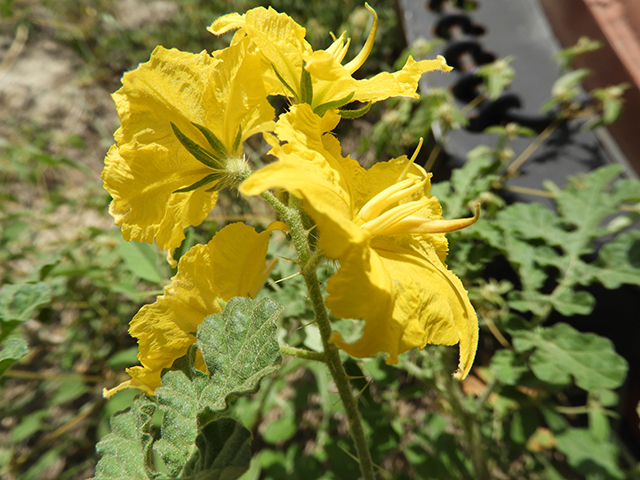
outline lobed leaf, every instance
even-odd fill
[[[97,452],[101,457],[97,465],[93,480],[120,480],[124,478],[132,480],[147,480],[155,477],[148,469],[153,438],[151,434],[152,427],[151,423],[156,407],[152,400],[145,395],[140,395],[135,398],[133,406],[126,410],[116,413],[111,419],[112,432],[106,435],[96,446]]]
[[[118,251],[125,264],[130,272],[139,278],[155,284],[162,284],[164,276],[159,267],[157,255],[153,248],[149,244],[132,241],[127,241],[120,237],[120,242],[118,246]]]
[[[16,337],[10,338],[5,341],[0,350],[0,377],[17,361],[28,353],[28,346],[26,341],[23,338]]]
[[[38,308],[50,302],[51,298],[51,292],[50,287],[45,283],[39,282],[37,283],[29,283],[4,285],[0,290],[0,322],[9,322],[14,321],[23,322],[29,320]]]
[[[551,384],[568,385],[573,377],[577,386],[587,391],[599,389],[614,389],[623,384],[627,370],[627,361],[616,353],[610,340],[592,333],[582,333],[565,323],[560,323],[548,328],[538,327],[533,330],[513,332],[513,345],[515,350],[519,352],[533,351],[529,359],[532,371],[538,379]]]
[[[592,435],[590,431],[585,429],[571,428],[561,433],[556,436],[556,446],[558,450],[566,455],[568,463],[577,470],[582,473],[593,476],[593,478],[625,479],[626,477],[619,467],[618,457],[619,453],[615,443],[608,441],[599,441]]]
[[[619,288],[623,284],[629,284],[640,285],[640,231],[634,230],[620,234],[617,238],[603,246],[599,253],[597,261],[592,264],[587,266],[580,282],[585,285],[597,281],[603,284],[606,288],[613,289]]]
[[[222,313],[209,316],[198,329],[197,340],[198,347],[201,351],[213,381],[201,393],[213,412],[221,412],[226,410],[228,402],[237,396],[253,393],[258,390],[261,379],[277,370],[281,362],[281,356],[278,342],[276,322],[284,308],[266,297],[259,300],[238,297],[230,300]]]

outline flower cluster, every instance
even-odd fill
[[[365,113],[370,104],[394,96],[417,97],[417,84],[423,72],[450,70],[443,58],[415,62],[410,56],[401,71],[380,74],[365,80],[352,78],[371,52],[378,22],[374,11],[367,6],[373,15],[373,25],[363,49],[350,62],[342,64],[350,43],[343,33],[325,50],[314,51],[305,39],[305,30],[286,15],[264,7],[219,18],[207,29],[215,35],[235,31],[230,46],[217,52],[193,54],[156,47],[149,61],[123,76],[123,86],[114,96],[121,124],[115,135],[116,143],[107,154],[102,179],[113,200],[109,208],[125,239],[153,243],[170,252],[182,244],[186,226],[201,224],[214,206],[221,188],[235,188],[246,197],[281,188],[302,201],[302,207],[316,224],[319,235],[317,247],[325,257],[339,262],[339,270],[328,280],[326,305],[335,317],[365,320],[362,338],[351,344],[334,332],[330,340],[355,358],[387,352],[387,363],[397,363],[398,354],[427,344],[460,345],[459,379],[467,375],[475,356],[478,330],[476,314],[459,279],[446,268],[447,240],[443,234],[470,225],[479,217],[443,221],[438,200],[430,194],[430,175],[405,156],[364,169],[354,159],[342,156],[340,144],[331,132],[342,119]],[[105,393],[109,395],[123,388],[135,387],[152,394],[161,384],[160,375],[196,341],[193,334],[206,316],[222,311],[221,304],[236,296],[256,297],[271,269],[265,257],[271,230],[288,230],[286,225],[276,221],[261,234],[240,222],[221,229],[207,245],[196,245],[180,259],[177,275],[154,304],[143,307],[131,322],[130,333],[139,340],[139,365],[128,370],[132,379]],[[263,135],[277,161],[253,173],[243,153],[243,141],[255,134]],[[267,97],[281,94],[289,100],[288,112],[277,116]],[[342,108],[354,101],[366,104],[359,110]]]

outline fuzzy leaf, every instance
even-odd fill
[[[609,193],[611,182],[621,173],[621,167],[614,165],[609,165],[595,170],[587,175],[579,176],[572,178],[568,186],[558,192],[556,199],[559,211],[566,220],[578,227],[581,231],[577,240],[590,249],[589,237],[594,238],[607,232],[601,225],[604,218],[616,212],[620,200]],[[571,249],[572,245],[567,245],[566,248]]]
[[[18,360],[28,353],[28,346],[25,340],[18,337],[10,338],[5,341],[0,350],[0,377]]]
[[[153,477],[152,473],[147,470],[146,460],[150,458],[150,447],[153,441],[151,420],[156,408],[150,398],[144,395],[140,395],[135,398],[132,408],[116,413],[111,419],[112,432],[108,434],[97,444],[96,449],[101,457],[96,467],[94,480],[120,480],[124,478],[134,480],[146,480]]]
[[[239,478],[248,470],[251,459],[251,433],[241,424],[230,418],[221,418],[220,420],[210,423],[206,426],[196,440],[196,444],[200,453],[198,461],[191,469],[186,469],[187,476],[181,478],[192,480],[233,480]]]
[[[154,446],[154,450],[159,454],[171,475],[176,476],[181,472],[192,454],[193,449],[199,430],[197,418],[199,412],[208,407],[199,402],[201,392],[209,380],[206,374],[198,371],[190,364],[188,373],[182,370],[169,371],[162,376],[163,387],[156,389],[160,411],[163,411],[162,437]],[[179,359],[174,364],[174,368],[183,359]]]
[[[453,170],[451,180],[444,182],[439,182],[432,185],[432,194],[438,197],[442,203],[444,218],[456,218],[466,216],[468,212],[467,203],[483,192],[490,190],[492,182],[499,177],[494,173],[501,164],[494,159],[494,151],[485,146],[480,146],[469,153],[469,160],[460,168]]]
[[[529,359],[532,371],[540,380],[553,384],[565,385],[570,383],[573,376],[577,386],[585,390],[606,389],[613,389],[619,387],[624,381],[627,370],[627,361],[616,353],[610,340],[592,333],[582,333],[565,323],[561,323],[549,328],[538,327],[530,331],[518,331],[513,333],[513,345],[515,350],[519,352],[533,351]]]
[[[527,366],[520,356],[516,355],[514,351],[503,349],[504,350],[499,350],[492,356],[490,369],[495,372],[498,380],[507,385],[516,385],[521,376],[529,370]]]
[[[623,233],[614,240],[604,245],[600,251],[598,259],[593,265],[588,265],[581,283],[586,285],[594,281],[601,282],[606,288],[613,289],[619,288],[623,284],[631,284],[640,285],[640,231],[634,230]]]
[[[51,292],[50,287],[45,283],[39,282],[37,283],[11,284],[3,286],[0,290],[0,322],[7,322],[14,321],[23,322],[29,320],[38,308],[50,302],[51,298]]]
[[[589,475],[593,475],[593,478],[625,479],[626,477],[619,467],[618,455],[619,455],[618,449],[614,442],[606,441],[599,441],[593,436],[589,430],[583,429],[571,428],[561,433],[556,436],[556,446],[558,450],[566,455],[569,464],[580,472]]]
[[[588,315],[592,312],[596,302],[595,298],[589,292],[583,291],[576,291],[565,289],[564,288],[559,295],[550,297],[554,309],[564,316],[569,317],[575,315]]]
[[[566,239],[566,233],[561,229],[557,227],[558,223],[558,216],[540,203],[515,203],[499,212],[496,219],[496,224],[504,230],[519,233],[523,239],[545,239],[549,244],[562,246]]]
[[[267,298],[256,300],[239,297],[230,300],[222,313],[209,316],[198,329],[197,340],[198,347],[202,353],[212,378],[212,383],[206,387],[203,396],[207,398],[212,411],[225,411],[229,401],[238,396],[253,393],[258,390],[261,379],[278,369],[281,361],[279,345],[276,337],[277,331],[276,322],[284,308]]]
[[[118,248],[119,253],[125,264],[130,272],[137,277],[155,284],[162,284],[164,275],[160,272],[157,255],[153,248],[149,244],[132,241],[128,242],[121,238]]]

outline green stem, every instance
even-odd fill
[[[465,401],[459,382],[453,380],[451,376],[441,371],[435,371],[435,382],[437,387],[440,392],[448,401],[452,409],[455,418],[464,431],[464,442],[468,445],[471,462],[474,468],[475,477],[479,480],[489,480],[492,478],[487,461],[487,455],[483,448],[482,436],[476,416],[465,407]]]
[[[318,361],[326,364],[326,357],[324,353],[321,353],[310,350],[293,347],[286,345],[280,345],[280,350],[283,355],[291,356],[302,359]]]
[[[312,255],[307,238],[307,232],[304,227],[297,203],[294,199],[290,204],[292,208],[287,207],[269,192],[264,192],[262,196],[278,213],[287,226],[296,250],[301,273],[305,281],[323,344],[325,362],[328,367],[337,389],[350,425],[350,433],[355,445],[363,480],[374,480],[373,462],[368,446],[356,400],[349,383],[349,379],[342,363],[337,347],[329,341],[332,331],[321,288],[316,272],[317,262],[317,257]]]

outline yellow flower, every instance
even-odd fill
[[[110,210],[125,239],[151,243],[154,239],[162,249],[178,248],[184,238],[183,228],[201,223],[216,203],[218,189],[239,179],[229,178],[248,172],[241,148],[241,142],[253,134],[272,128],[274,113],[266,98],[266,92],[260,75],[256,75],[262,61],[246,40],[217,53],[215,58],[205,52],[194,54],[156,47],[149,61],[123,76],[123,87],[113,95],[122,126],[115,133],[116,144],[108,152],[102,177],[105,187],[113,197]]]
[[[342,157],[338,141],[328,132],[340,119],[330,111],[321,119],[306,105],[298,105],[281,117],[275,131],[279,141],[271,139],[272,151],[278,161],[254,173],[240,186],[240,192],[249,196],[274,188],[284,189],[302,200],[305,209],[316,222],[320,233],[319,246],[328,257],[340,261],[340,270],[329,279],[327,305],[335,316],[345,318],[362,318],[365,322],[361,338],[354,343],[346,343],[339,334],[333,333],[332,341],[354,357],[367,357],[382,351],[388,353],[387,363],[397,363],[398,355],[416,347],[422,348],[427,344],[460,345],[460,359],[456,378],[464,378],[471,368],[477,347],[478,335],[477,318],[461,282],[444,264],[448,243],[443,233],[466,227],[477,220],[479,213],[470,219],[443,220],[438,199],[430,195],[430,175],[404,156],[365,170],[354,160]]]
[[[346,55],[350,41],[345,39],[344,33],[325,50],[314,51],[305,39],[306,30],[285,14],[281,14],[270,8],[257,7],[242,14],[232,13],[219,18],[207,29],[212,33],[218,35],[238,29],[233,41],[239,41],[247,35],[268,61],[265,71],[266,82],[271,86],[269,93],[293,96],[295,103],[309,103],[316,113],[323,114],[327,109],[340,107],[351,101],[375,102],[396,96],[418,97],[416,91],[419,79],[423,73],[436,70],[447,72],[452,69],[441,56],[436,59],[417,62],[410,56],[401,71],[391,73],[383,72],[369,79],[355,80],[352,76],[363,64],[371,52],[377,31],[377,16],[372,8],[365,4],[373,16],[373,24],[365,45],[358,55],[345,65],[341,63]]]
[[[231,224],[219,231],[207,245],[195,245],[179,261],[178,272],[164,292],[153,304],[144,306],[131,321],[129,332],[133,337],[138,338],[139,350],[138,359],[142,365],[126,369],[132,378],[112,389],[103,392],[108,397],[125,388],[137,388],[151,394],[160,386],[162,370],[171,367],[174,361],[187,353],[189,347],[196,342],[194,333],[206,317],[223,311],[218,300],[227,301],[238,296],[256,298],[276,261],[265,262],[270,232],[276,229],[287,229],[281,222],[274,222],[264,231],[259,234],[251,227],[241,223]],[[197,356],[197,368],[207,371],[202,356]]]

